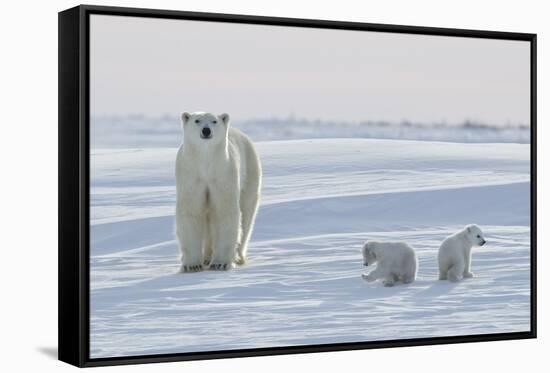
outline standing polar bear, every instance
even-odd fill
[[[470,224],[463,229],[447,237],[442,243],[438,252],[439,272],[439,280],[448,280],[452,282],[456,282],[463,278],[469,278],[474,276],[471,270],[471,250],[473,246],[482,246],[486,243],[481,230],[476,224]]]
[[[244,264],[247,258],[247,245],[251,235],[259,203],[262,175],[260,161],[251,140],[239,130],[230,127],[228,114],[215,115],[203,112],[185,113],[181,115],[184,138],[177,154],[176,163],[176,181],[177,193],[176,216],[176,233],[182,255],[180,272],[192,272],[201,271],[205,265],[214,270],[228,270],[233,268],[233,263]]]
[[[384,286],[392,286],[398,281],[405,283],[412,283],[416,278],[418,263],[414,249],[405,242],[391,242],[367,241],[362,248],[363,260],[363,264],[367,266],[377,262],[377,268],[367,274],[361,275],[366,281],[371,282],[382,278]]]

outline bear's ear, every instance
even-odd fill
[[[181,117],[182,123],[183,124],[185,125],[187,123],[190,118],[191,114],[187,112],[183,112]]]
[[[229,124],[229,120],[230,120],[229,114],[225,113],[224,113],[220,115],[219,116],[219,117],[225,125],[228,125]]]
[[[470,233],[471,233],[471,226],[469,226],[471,225],[467,226],[467,232]]]

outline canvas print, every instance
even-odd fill
[[[90,358],[99,358],[425,338],[529,331],[531,321],[530,160],[530,43],[523,41],[329,29],[91,14],[90,19],[90,295]]]

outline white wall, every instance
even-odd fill
[[[1,369],[8,372],[34,369],[38,371],[69,370],[69,366],[55,360],[57,324],[56,293],[57,278],[57,11],[76,5],[74,1],[10,1],[3,4],[0,16],[1,40],[0,90],[2,97],[0,146],[2,175],[0,209],[2,220],[0,275],[0,333]],[[550,146],[545,105],[550,99],[547,89],[549,74],[544,65],[549,66],[550,29],[543,1],[486,1],[474,0],[448,1],[407,0],[372,3],[365,1],[346,1],[308,2],[295,0],[248,1],[244,0],[130,1],[94,1],[99,4],[324,19],[526,32],[539,33],[539,94],[539,165],[548,164],[549,153],[542,148]],[[549,347],[547,318],[542,309],[548,314],[548,273],[541,268],[548,260],[547,248],[549,236],[547,229],[549,201],[546,195],[539,193],[539,328],[539,340],[408,348],[194,362],[112,368],[118,371],[163,371],[209,372],[239,368],[244,372],[313,370],[327,372],[347,370],[361,372],[383,369],[389,371],[463,372],[467,369],[507,372],[525,371],[547,362],[545,354]],[[539,190],[549,189],[549,179],[539,166]],[[449,362],[464,360],[464,366],[452,366]]]

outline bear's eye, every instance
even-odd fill
[[[195,123],[200,123],[200,121],[201,120],[197,119],[196,118]]]
[[[212,122],[215,124],[218,122],[215,120]]]
[[[477,235],[477,238],[480,238],[480,235]]]

